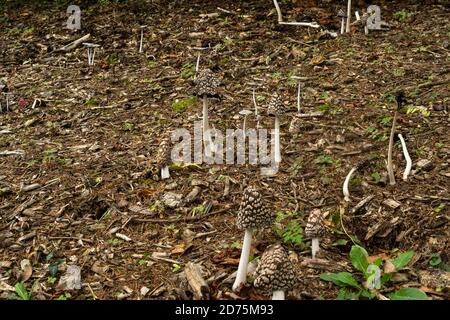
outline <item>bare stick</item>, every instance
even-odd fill
[[[310,23],[306,22],[279,22],[279,24],[284,25],[290,25],[305,26],[315,28],[320,28],[320,25],[319,25],[315,22]]]
[[[394,135],[396,122],[397,116],[397,109],[394,114],[393,122],[391,130],[389,142],[388,153],[387,167],[390,183],[390,185],[394,185],[396,184],[392,161],[392,154]]]
[[[410,173],[412,166],[412,161],[409,155],[409,153],[407,149],[405,141],[402,135],[400,134],[398,134],[398,136],[401,142],[404,156],[407,164],[403,175],[403,180],[406,181],[408,176]]]
[[[61,48],[54,51],[54,52],[58,52],[62,51],[66,52],[71,50],[77,47],[87,40],[90,36],[90,34],[88,34],[76,40]]]

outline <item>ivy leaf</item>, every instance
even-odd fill
[[[426,294],[422,291],[418,289],[414,288],[403,288],[399,290],[389,295],[388,295],[391,300],[428,300],[428,298]]]
[[[325,273],[321,274],[320,279],[327,281],[333,282],[335,284],[342,287],[349,286],[357,289],[361,289],[358,283],[353,277],[351,273],[345,272],[341,272],[339,273]]]
[[[398,256],[396,259],[392,260],[392,262],[396,269],[396,271],[400,271],[402,269],[409,263],[412,258],[414,254],[414,252],[412,251],[406,251]]]
[[[368,266],[368,260],[367,262],[368,255],[367,251],[363,248],[362,247],[357,245],[353,245],[350,252],[350,258],[353,265],[356,269],[360,271],[365,275],[366,275],[366,271]]]

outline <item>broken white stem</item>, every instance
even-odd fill
[[[260,118],[258,114],[258,108],[257,104],[256,97],[255,89],[253,89],[252,98],[254,106],[255,115],[257,122],[257,128],[261,127],[260,126],[260,122],[259,120]]]
[[[394,114],[392,126],[390,136],[388,150],[388,154],[387,167],[390,183],[390,185],[395,185],[396,181],[395,182],[395,177],[393,169],[392,157],[392,153],[394,136],[396,122],[397,116],[397,109]]]
[[[142,53],[143,51],[143,36],[144,32],[142,28],[141,29],[141,33],[140,42],[139,53]]]
[[[314,259],[316,255],[319,250],[320,246],[319,248],[319,238],[314,238],[313,237],[311,246],[312,248],[312,258]]]
[[[170,167],[166,166],[161,169],[161,179],[166,179],[170,178],[170,175],[169,168]]]
[[[302,85],[300,81],[298,84],[298,86],[297,101],[297,105],[298,113],[300,113],[301,105],[301,85]]]
[[[198,73],[199,69],[200,57],[201,55],[199,51],[197,58],[195,72]]]
[[[243,132],[243,137],[245,141],[246,131],[245,133],[246,129],[246,120],[247,116],[245,115],[244,114],[243,126],[243,130],[242,128]]]
[[[341,19],[341,32],[339,33],[344,34],[345,30],[345,19],[343,16]]]
[[[407,164],[403,175],[403,180],[406,181],[409,174],[410,174],[412,166],[412,161],[409,154],[405,141],[402,135],[400,133],[398,136],[401,142],[403,153]]]
[[[275,118],[275,159],[276,164],[281,162],[280,139],[280,127],[279,118],[277,115]]]
[[[276,290],[278,291],[274,291],[272,296],[272,300],[285,300],[285,292],[282,290]]]
[[[247,269],[249,260],[250,252],[252,237],[252,232],[250,229],[246,229],[245,231],[243,244],[239,264],[235,281],[232,287],[232,290],[235,291],[242,285],[240,284],[245,284],[247,279]]]
[[[368,35],[369,34],[369,30],[367,26],[368,25],[364,26],[365,35]]]
[[[360,16],[358,11],[355,11],[355,16],[357,20],[357,21],[361,20]]]
[[[273,0],[273,2],[275,6],[277,13],[278,17],[278,21],[279,23],[283,21],[283,19],[282,15],[281,10],[277,1],[278,0]]]
[[[347,33],[350,32],[351,13],[351,0],[348,0],[347,13],[346,31]]]
[[[357,167],[353,167],[350,171],[346,177],[345,182],[344,180],[343,188],[344,200],[348,202],[349,200],[350,202],[350,196],[348,187],[349,183],[350,180],[352,175],[357,169]]]
[[[310,23],[308,22],[279,22],[279,24],[284,25],[290,25],[303,26],[315,28],[319,28],[321,26],[315,22]]]

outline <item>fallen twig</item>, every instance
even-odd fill
[[[174,219],[133,219],[131,220],[135,222],[154,223],[170,223],[185,222],[189,222],[201,220],[213,215],[214,215],[228,211],[231,208],[227,207],[207,214],[191,217],[185,217]]]

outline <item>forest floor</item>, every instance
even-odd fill
[[[270,243],[282,242],[289,251],[298,276],[298,283],[288,294],[287,299],[332,299],[358,296],[357,289],[340,290],[338,285],[319,279],[323,272],[350,272],[361,282],[363,275],[352,266],[349,255],[353,240],[365,247],[372,262],[381,257],[383,272],[391,271],[389,262],[403,252],[413,251],[409,263],[378,291],[385,297],[401,288],[419,288],[433,299],[449,299],[450,134],[450,44],[449,8],[439,5],[380,2],[382,19],[390,28],[365,35],[360,26],[354,26],[351,33],[333,38],[319,29],[294,26],[279,26],[272,1],[185,1],[139,1],[123,4],[81,6],[82,29],[76,33],[65,28],[66,6],[22,5],[0,12],[0,80],[9,87],[10,112],[5,111],[5,94],[0,97],[3,109],[0,118],[0,299],[17,298],[18,283],[36,299],[193,299],[184,271],[188,261],[201,265],[211,299],[264,299],[270,297],[249,284],[237,293],[230,291],[240,255],[243,233],[235,224],[243,189],[248,185],[257,185],[276,220],[275,226],[256,232],[250,256],[256,262]],[[170,179],[157,181],[146,174],[154,163],[160,141],[170,130],[185,128],[192,132],[195,121],[202,121],[201,100],[192,96],[192,81],[199,52],[201,68],[211,68],[221,81],[220,99],[210,101],[210,125],[221,130],[242,128],[241,109],[253,109],[252,90],[262,111],[276,90],[290,109],[281,119],[282,162],[276,176],[262,176],[258,165],[227,165],[189,164],[172,166]],[[408,102],[399,114],[396,131],[404,136],[413,162],[412,173],[405,182],[402,178],[405,164],[400,143],[394,146],[395,185],[390,185],[386,173],[387,146],[395,108],[395,93],[403,88]],[[332,7],[298,5],[284,0],[281,5],[287,20],[315,21],[334,33],[341,27]],[[310,241],[302,234],[310,211],[318,207],[323,213],[328,231],[322,240],[318,260],[311,260]],[[81,46],[67,52],[56,50],[88,33],[89,41],[98,44],[94,66],[88,66],[86,49]],[[371,160],[367,169],[354,175],[350,183],[351,202],[344,202],[341,185],[351,168],[364,160]],[[81,289],[66,290],[63,280],[70,265],[81,267]],[[171,209],[164,204],[163,195],[180,195],[183,200],[195,189],[197,196]],[[301,118],[297,115],[297,76],[302,78]],[[140,26],[144,24],[144,53],[139,53]],[[273,118],[262,117],[261,128],[273,128]],[[352,209],[369,195],[373,197],[358,211]],[[255,116],[248,116],[248,127],[256,127]]]

